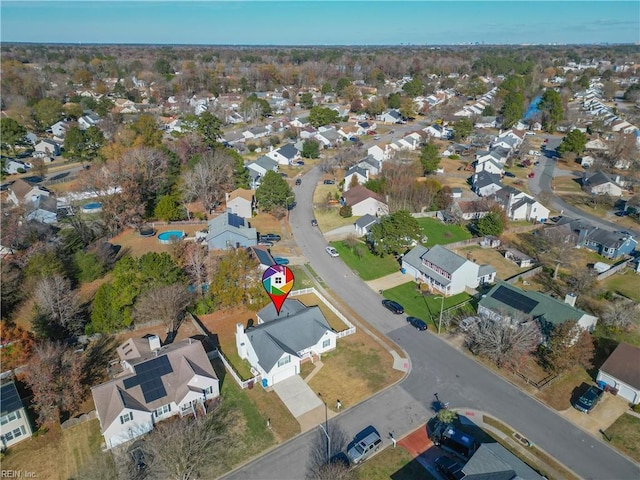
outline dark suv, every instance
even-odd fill
[[[454,460],[446,456],[442,456],[437,458],[435,462],[436,468],[443,476],[450,480],[459,480],[463,479],[465,475],[462,471],[463,466]]]
[[[603,394],[603,390],[595,386],[590,386],[587,391],[578,398],[573,404],[574,408],[585,413],[589,413],[596,405],[601,398]]]
[[[262,241],[268,242],[279,241],[281,240],[281,236],[276,234],[270,233],[266,234],[261,234],[259,238],[261,242]]]
[[[396,302],[391,300],[385,299],[386,300],[382,300],[382,305],[389,310],[395,314],[403,314],[404,312],[404,308],[400,304]]]

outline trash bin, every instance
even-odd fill
[[[401,268],[400,270],[402,274],[406,274],[406,270],[405,268]]]

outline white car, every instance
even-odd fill
[[[327,246],[325,250],[331,257],[339,257],[339,254],[335,248],[330,246]]]

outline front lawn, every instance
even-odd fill
[[[575,389],[583,383],[591,384],[592,380],[584,368],[577,368],[570,372],[564,373],[547,387],[537,393],[536,396],[548,405],[557,410],[562,411],[571,407],[571,399]]]
[[[418,218],[417,220],[424,233],[429,238],[425,246],[428,247],[436,245],[443,245],[469,239],[473,236],[471,234],[466,228],[456,225],[451,225],[445,224],[436,219],[430,218]]]
[[[415,459],[403,448],[399,448],[388,447],[361,465],[357,470],[359,479],[366,480],[431,480],[435,478]]]
[[[383,297],[399,302],[404,307],[406,315],[415,316],[433,324],[433,328],[437,329],[437,326],[442,300],[435,295],[425,295],[417,290],[417,284],[412,281],[383,291]],[[444,310],[463,303],[472,297],[468,294],[464,292],[453,296],[445,297],[444,302]]]
[[[392,273],[399,271],[400,266],[393,256],[388,255],[384,257],[380,257],[373,254],[365,244],[359,241],[355,248],[359,248],[362,253],[361,259],[354,253],[354,249],[347,246],[344,241],[335,241],[330,243],[338,251],[343,262],[352,270],[357,273],[362,280],[367,281],[379,278]]]
[[[611,440],[612,445],[640,463],[640,418],[634,416],[629,414],[623,414],[617,421],[607,429],[605,433]]]

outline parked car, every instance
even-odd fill
[[[287,265],[290,263],[289,259],[282,257],[273,257],[276,264],[281,265]]]
[[[450,480],[461,480],[465,476],[462,470],[463,466],[456,461],[449,457],[445,456],[441,456],[436,459],[435,462],[436,469],[445,477]]]
[[[617,211],[619,212],[615,212],[615,215],[620,217],[627,216],[628,214],[628,212],[626,211]]]
[[[403,306],[393,300],[385,299],[383,300],[382,301],[382,305],[389,310],[395,314],[403,314],[404,310]]]
[[[367,458],[374,452],[378,450],[382,444],[382,440],[378,432],[372,427],[367,427],[355,437],[355,442],[347,449],[347,456],[353,464],[357,464],[363,461]]]
[[[289,175],[283,172],[279,172],[279,175],[283,178],[287,178],[288,176]]]
[[[589,413],[597,404],[603,395],[603,390],[595,386],[590,386],[585,393],[580,396],[573,404],[574,408],[585,413]]]
[[[327,179],[326,181],[325,179],[323,183],[326,185],[331,185],[335,184],[335,181],[333,180]]]
[[[298,166],[304,166],[305,164],[305,162],[301,160],[297,161],[295,164]]]
[[[375,137],[374,135],[374,140],[379,140],[382,138],[378,135],[376,135]]]
[[[302,181],[300,178],[297,178],[295,181],[295,185],[301,185]]]
[[[530,179],[535,177],[535,173],[534,172],[530,172],[527,176],[529,179],[530,177]]]
[[[427,330],[427,324],[423,320],[416,317],[410,316],[406,318],[408,323],[409,323],[417,329],[422,331]]]
[[[269,233],[265,234],[261,234],[259,238],[260,238],[260,241],[264,241],[271,242],[277,241],[276,242],[281,240],[281,236],[273,233]]]
[[[312,219],[311,221],[311,225],[315,227],[316,226],[318,226],[318,223],[316,219]]]
[[[467,317],[460,321],[459,326],[461,330],[466,332],[470,327],[476,324],[480,321],[480,318],[476,316],[470,316],[472,317]]]
[[[508,171],[505,171],[504,174],[506,177],[514,178],[517,176],[513,173]]]
[[[331,257],[339,257],[339,254],[335,248],[330,246],[327,246],[325,250]]]
[[[262,246],[273,247],[274,245],[274,243],[270,241],[262,240],[261,239],[258,243],[258,245]]]

